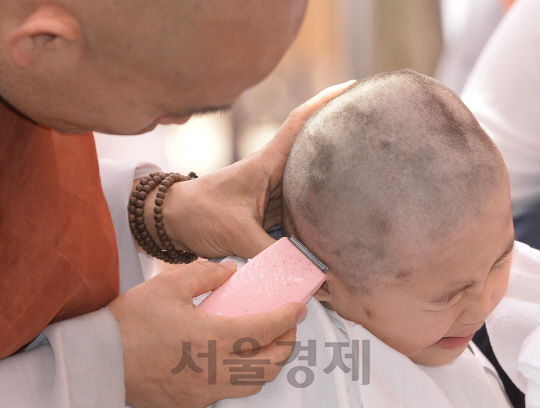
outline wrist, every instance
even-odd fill
[[[175,264],[191,262],[197,258],[194,254],[176,248],[166,231],[163,210],[166,194],[175,183],[191,180],[198,177],[192,172],[187,177],[176,173],[152,173],[148,176],[141,178],[132,193],[130,198],[128,207],[130,228],[139,246],[150,255],[165,262]]]
[[[154,213],[155,201],[157,194],[157,189],[153,189],[148,195],[147,198],[144,202],[144,215],[145,223],[148,232],[151,237],[160,249],[164,249],[162,245],[157,234],[157,231],[155,227]]]
[[[189,191],[189,183],[181,182],[183,183],[176,183],[169,188],[166,199],[162,206],[162,211],[164,227],[170,240],[176,248],[189,252],[193,252],[184,242],[183,237],[186,232],[187,218],[191,213],[189,209],[192,203],[186,197],[186,192]],[[152,213],[154,211],[152,206]]]

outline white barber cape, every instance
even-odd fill
[[[443,367],[425,367],[416,364],[378,339],[360,325],[341,318],[334,312],[325,308],[313,297],[307,304],[308,312],[306,319],[298,326],[297,337],[301,349],[296,358],[285,365],[275,380],[264,385],[260,393],[249,397],[217,401],[212,408],[244,407],[271,408],[282,407],[331,408],[383,408],[390,407],[413,408],[482,408],[510,407],[494,369],[477,348],[473,345],[454,361]],[[338,343],[342,343],[341,356],[336,352]],[[301,387],[307,380],[306,387]],[[353,380],[353,374],[358,378]]]
[[[488,319],[486,324],[492,346],[495,354],[502,367],[517,387],[526,394],[526,408],[540,408],[540,252],[522,243],[516,242],[513,257],[509,285],[506,295]]]

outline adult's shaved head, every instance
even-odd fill
[[[368,78],[328,103],[311,117],[298,136],[286,167],[284,179],[284,223],[287,234],[295,234],[351,288],[368,292],[371,284],[383,275],[408,276],[405,258],[422,256],[422,249],[434,242],[440,243],[465,226],[468,220],[482,211],[483,205],[492,198],[506,178],[506,171],[499,152],[468,109],[454,93],[431,78],[406,70]]]
[[[98,0],[94,1],[78,0],[0,0],[4,11],[0,19],[0,95],[19,110],[40,122],[64,130],[81,131],[93,129],[118,133],[137,133],[152,127],[159,118],[166,117],[165,121],[184,120],[191,114],[206,109],[230,105],[242,91],[263,79],[277,64],[296,36],[305,11],[307,0],[152,0]],[[30,30],[38,26],[44,28],[37,32]]]

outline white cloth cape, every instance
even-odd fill
[[[486,325],[494,352],[499,362],[512,381],[526,394],[526,404],[528,408],[540,407],[540,252],[522,243],[516,242],[513,255],[509,285],[506,295],[488,319]]]

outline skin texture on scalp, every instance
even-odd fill
[[[366,294],[383,277],[393,276],[404,283],[413,272],[404,266],[409,258],[422,252],[422,246],[447,239],[481,211],[483,204],[499,191],[505,176],[505,169],[498,150],[467,108],[454,93],[434,80],[409,70],[375,76],[366,79],[325,105],[306,122],[294,145],[286,167],[283,184],[284,204],[284,227],[287,235],[295,234],[352,290]]]
[[[261,81],[277,64],[297,35],[308,0],[226,0],[212,1],[190,0],[183,1],[161,0],[150,1],[102,0],[95,1],[73,0],[44,1],[40,0],[0,0],[3,12],[0,16],[0,96],[15,108],[37,122],[61,131],[77,133],[93,130],[121,134],[136,134],[151,130],[163,116],[170,122],[183,123],[193,113],[231,105],[243,91]],[[23,36],[24,42],[13,42],[13,35],[32,18],[39,23],[39,33]],[[68,24],[70,36],[52,35],[59,22]],[[17,66],[16,54],[25,55],[25,67]],[[44,14],[62,17],[57,20],[49,18],[45,24]],[[46,7],[47,13],[39,12]]]

